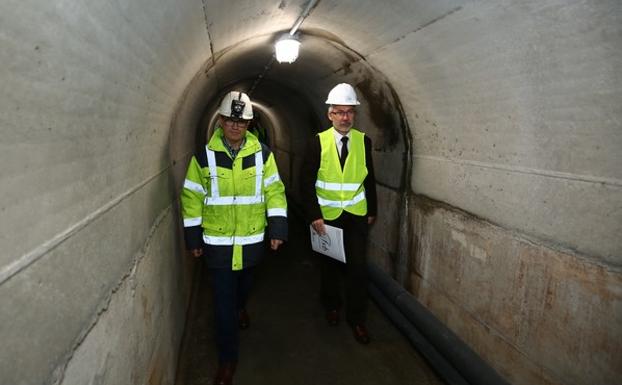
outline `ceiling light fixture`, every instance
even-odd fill
[[[299,53],[300,41],[296,37],[289,34],[286,34],[276,42],[275,46],[275,50],[276,60],[280,63],[293,63],[297,58]]]
[[[296,36],[297,31],[311,11],[317,4],[319,0],[310,0],[307,4],[306,8],[298,18],[288,34],[283,35],[275,44],[275,52],[276,60],[280,63],[292,63],[297,59],[300,45],[300,42]]]
[[[275,44],[275,54],[273,54],[269,61],[264,67],[262,73],[258,75],[254,82],[247,93],[250,97],[258,85],[259,85],[271,68],[275,60],[277,60],[282,63],[283,62],[291,63],[297,59],[300,45],[300,42],[296,36],[296,33],[304,21],[319,2],[321,0],[309,0],[304,10],[300,15],[292,27],[288,34],[283,35]],[[281,46],[290,47],[290,56],[285,58],[290,60],[281,61],[282,57],[279,51],[283,48],[277,48]],[[289,41],[285,43],[281,43],[282,40]]]

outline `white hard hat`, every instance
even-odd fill
[[[325,103],[331,105],[359,105],[360,103],[357,98],[356,93],[354,89],[350,84],[345,83],[341,83],[332,88]]]
[[[228,117],[247,120],[251,120],[253,116],[252,104],[250,98],[245,93],[237,91],[230,91],[223,99],[220,105],[219,114]]]

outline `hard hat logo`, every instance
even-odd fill
[[[344,83],[340,83],[333,88],[329,93],[325,104],[334,105],[359,105],[360,103],[358,100],[356,93],[354,89],[350,84]]]
[[[231,112],[230,117],[239,119],[242,118],[244,107],[246,103],[242,101],[238,100],[232,100],[231,105]]]
[[[219,114],[223,116],[235,119],[251,120],[253,116],[252,104],[250,98],[245,93],[237,91],[230,91],[223,99],[219,108]]]

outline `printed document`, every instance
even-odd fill
[[[312,249],[315,251],[328,256],[344,263],[346,262],[343,239],[343,230],[333,226],[325,225],[326,233],[325,235],[321,235],[315,231],[311,225],[310,228]]]

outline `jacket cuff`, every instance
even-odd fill
[[[323,215],[319,206],[319,205],[315,204],[308,207],[307,208],[306,213],[308,225],[309,224],[318,219],[323,219]]]
[[[273,217],[268,217],[268,229],[269,239],[277,239],[285,241],[289,240],[288,239],[288,231],[287,218],[280,216]]]
[[[184,235],[186,244],[186,248],[189,250],[203,248],[203,231],[202,226],[198,225],[197,226],[185,227],[184,230]]]

